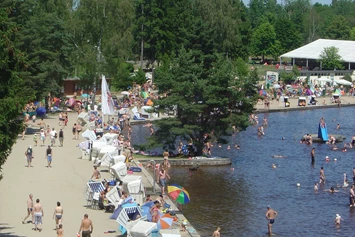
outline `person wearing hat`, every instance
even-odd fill
[[[340,225],[341,220],[343,220],[339,214],[336,214],[335,223],[336,225]]]
[[[275,220],[278,215],[278,214],[275,210],[271,209],[270,205],[267,206],[267,211],[265,215],[267,220],[268,220],[268,234],[271,235],[272,235],[272,226]]]

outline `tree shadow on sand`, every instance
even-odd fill
[[[14,234],[11,230],[14,228],[7,225],[9,224],[5,223],[0,223],[0,237],[24,237],[26,236],[22,236]]]

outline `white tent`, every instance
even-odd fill
[[[346,80],[342,79],[334,81],[338,84],[343,85],[351,86],[354,85],[350,82]]]
[[[323,39],[319,39],[317,40],[312,42],[306,45],[286,53],[280,56],[282,58],[293,58],[316,59],[320,59],[319,57],[326,47],[335,47],[339,49],[339,54],[344,62],[355,62],[355,41],[339,40]]]

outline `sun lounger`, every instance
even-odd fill
[[[157,229],[157,224],[152,222],[143,221],[139,221],[133,225],[128,231],[127,229],[127,234],[131,235],[129,236],[140,237],[146,237],[150,236],[151,232],[156,229]]]
[[[125,175],[127,176],[123,177],[123,179],[121,179],[123,183],[123,185],[128,185],[128,183],[134,181],[142,179],[142,178],[141,176],[133,175]]]
[[[106,206],[112,205],[114,206],[114,210],[115,209],[119,206],[121,199],[118,191],[116,187],[113,187],[106,195],[106,197],[109,201],[110,203]]]
[[[101,158],[107,153],[111,154],[113,153],[118,154],[117,147],[115,147],[111,145],[106,145],[102,147],[99,152],[99,156],[96,158]]]
[[[141,111],[141,115],[143,116],[147,116],[145,117],[150,118],[151,116],[151,112],[153,109],[153,107],[151,106],[142,106]]]
[[[120,180],[124,180],[123,179],[127,174],[127,167],[125,163],[121,162],[120,162],[116,164],[111,167],[110,170],[115,177]]]
[[[84,125],[88,123],[89,123],[88,118],[88,113],[84,112],[81,112],[78,116],[78,121],[82,124],[80,125]]]
[[[127,184],[128,191],[129,193],[135,201],[136,203],[141,205],[144,203],[145,193],[145,189],[142,183],[142,181],[141,179],[137,179],[139,180],[132,181]]]
[[[87,185],[88,188],[87,189],[86,197],[87,201],[87,205],[93,208],[97,203],[95,202],[98,201],[98,196],[96,195],[99,195],[101,191],[102,191],[105,189],[102,183],[103,182],[88,182]]]
[[[82,133],[82,137],[83,137],[88,140],[92,141],[96,141],[97,139],[95,132],[91,130],[87,130]]]
[[[135,203],[131,203],[133,204],[125,204],[121,206],[121,209],[116,220],[123,228],[127,230],[127,236],[137,237],[141,236],[141,232],[145,233],[149,233],[148,234],[144,236],[148,236],[154,228],[155,229],[157,228],[156,223],[147,222],[146,220],[146,216],[142,216],[142,214],[140,207]],[[131,220],[136,216],[138,215],[142,217],[131,222]],[[131,232],[132,228],[134,228],[132,234]],[[136,228],[133,227],[139,224]],[[144,223],[147,223],[151,225],[147,225]],[[133,218],[130,218],[130,216],[133,217]],[[134,234],[137,233],[138,235]]]

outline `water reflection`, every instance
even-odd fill
[[[173,167],[170,172],[171,178],[170,182],[182,185],[189,191],[192,202],[183,207],[183,211],[191,223],[199,232],[203,236],[210,236],[217,225],[222,227],[221,236],[266,236],[267,226],[265,215],[267,205],[271,205],[279,214],[273,228],[274,233],[281,236],[352,236],[352,224],[355,220],[354,208],[350,209],[348,205],[348,189],[341,189],[339,193],[332,194],[321,189],[315,194],[313,188],[315,182],[319,181],[319,170],[322,165],[325,171],[326,179],[325,189],[342,183],[343,173],[347,172],[349,182],[352,177],[353,158],[355,154],[355,148],[344,153],[340,151],[332,151],[327,144],[314,144],[316,151],[316,162],[312,167],[310,156],[311,147],[298,142],[305,133],[317,133],[318,123],[320,116],[326,119],[329,133],[337,133],[345,135],[348,143],[354,133],[355,122],[352,118],[353,114],[353,107],[341,108],[287,112],[266,114],[270,124],[265,130],[266,136],[257,138],[257,127],[253,126],[231,138],[231,149],[227,150],[227,144],[219,148],[216,144],[213,149],[213,155],[233,158],[233,166],[211,167],[201,167],[195,172],[191,172],[185,167]],[[133,126],[134,144],[144,143],[144,136],[149,135],[148,129],[141,126]],[[334,224],[334,220],[337,213],[341,215],[344,220],[338,230]],[[271,158],[275,154],[288,156],[286,158]],[[241,145],[241,150],[232,149],[235,143]],[[324,160],[327,155],[332,159],[329,163]],[[335,130],[338,123],[342,124],[340,130]],[[260,123],[265,114],[259,114]],[[276,169],[272,169],[272,164],[277,165]],[[296,187],[297,182],[301,184],[300,188]],[[332,160],[337,157],[336,163]],[[285,140],[280,139],[285,136]]]

